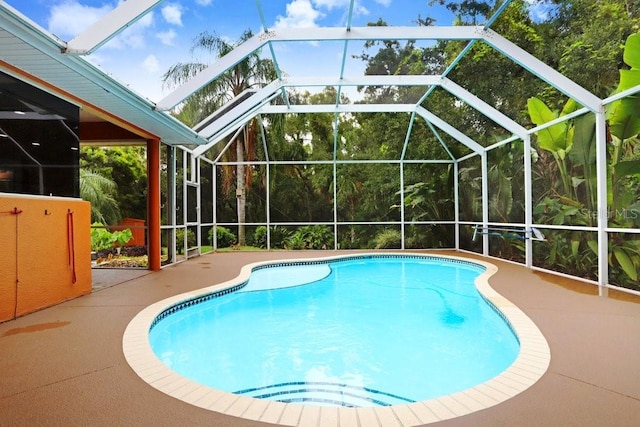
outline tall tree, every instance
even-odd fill
[[[276,71],[273,62],[260,56],[260,51],[255,51],[190,97],[182,107],[177,117],[189,125],[194,125],[207,117],[231,100],[246,90],[263,86],[276,78]],[[218,35],[203,32],[195,40],[191,51],[201,50],[212,55],[214,60],[221,58],[246,41],[253,37],[251,30],[246,30],[237,42],[232,42]],[[236,183],[238,231],[238,243],[242,245],[246,244],[245,227],[247,190],[252,180],[251,169],[239,163],[234,170]],[[255,144],[259,130],[256,119],[246,123],[233,145],[229,159],[238,162],[250,161],[254,159],[255,151]],[[182,84],[210,65],[199,62],[174,64],[165,74],[163,80],[165,84],[174,85]],[[232,172],[228,169],[224,180],[230,184],[232,177]],[[231,189],[231,185],[227,185],[227,190]]]
[[[435,4],[443,5],[456,16],[457,22],[469,25],[477,25],[483,22],[492,9],[496,2],[494,1],[463,0],[458,2],[454,1],[438,0],[430,0],[429,5],[431,6]]]

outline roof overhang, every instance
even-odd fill
[[[208,142],[168,113],[157,109],[154,103],[135,93],[129,88],[111,77],[82,57],[65,54],[66,43],[58,39],[3,2],[0,2],[0,49],[2,56],[0,63],[0,70],[80,107],[85,113],[89,113],[99,121],[108,121],[144,139],[158,139],[167,144],[174,145],[199,145]]]

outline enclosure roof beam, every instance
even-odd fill
[[[348,56],[348,49],[349,41],[345,40],[343,44],[343,51],[341,60],[340,75],[341,80],[344,76],[344,72],[346,67],[346,63]],[[349,11],[347,17],[346,31],[351,31],[352,21],[354,8],[355,4],[355,0],[350,0]],[[338,86],[336,98],[336,105],[340,104],[341,93],[342,91],[342,86]]]
[[[405,26],[367,26],[365,27],[351,27],[349,30],[343,27],[334,27],[312,28],[297,28],[273,29],[268,31],[267,36],[270,41],[279,42],[304,41],[309,42],[339,40],[355,40],[359,41],[370,40],[467,40],[483,38],[481,33],[483,26],[417,26],[413,27]]]
[[[428,86],[440,84],[441,82],[440,76],[436,75],[366,75],[358,77],[334,77],[330,76],[296,77],[290,77],[283,79],[282,84],[287,87],[313,87],[336,86]]]
[[[137,0],[122,2],[114,9],[67,43],[65,53],[76,54],[89,54],[132,25],[163,0]]]
[[[437,116],[420,106],[416,107],[416,113],[464,145],[476,153],[480,154],[486,150],[479,144]]]
[[[399,112],[404,113],[413,113],[417,107],[413,104],[342,104],[337,106],[334,104],[306,104],[304,105],[292,105],[289,107],[282,105],[265,105],[259,110],[261,114],[282,114],[293,113],[297,114],[308,113],[371,113],[386,112],[395,113]]]
[[[273,82],[258,91],[218,118],[214,119],[218,111],[213,113],[201,122],[206,124],[197,129],[200,136],[207,138],[232,123],[240,117],[244,115],[249,111],[263,105],[271,100],[274,94],[276,94],[282,85],[279,80],[274,80]]]
[[[524,50],[500,35],[491,29],[485,29],[480,31],[483,41],[498,51],[533,74],[569,97],[575,100],[587,108],[592,112],[599,112],[602,101],[597,97],[559,72],[536,58]]]
[[[231,110],[206,126],[199,130],[199,134],[205,138],[209,138],[244,115],[249,111],[258,107],[262,113],[269,114],[279,113],[358,112],[413,112],[417,106],[410,104],[362,104],[332,105],[267,105],[268,99],[282,87],[319,86],[319,87],[340,85],[345,86],[367,85],[374,86],[404,86],[441,85],[444,89],[518,136],[526,135],[527,131],[509,118],[453,82],[433,75],[419,76],[364,76],[358,79],[342,79],[335,77],[313,77],[289,78],[282,81],[276,80],[263,88]],[[208,122],[217,113],[214,113],[202,122]]]
[[[170,110],[209,83],[259,49],[265,44],[267,40],[264,36],[265,33],[260,33],[241,44],[226,55],[200,72],[157,103],[156,108],[159,110]]]
[[[422,26],[420,27],[353,27],[349,30],[340,27],[324,28],[314,28],[312,32],[307,28],[295,28],[270,30],[256,35],[238,46],[229,53],[196,75],[156,104],[156,108],[160,110],[170,110],[203,87],[258,50],[268,43],[277,42],[305,41],[356,40],[454,40],[477,39],[482,37],[481,33],[482,27],[468,26],[451,26],[447,27],[431,26]]]
[[[499,7],[487,21],[484,25],[484,28],[487,29],[497,20],[506,9],[512,2],[514,0],[504,0],[502,4]]]
[[[240,124],[236,127],[229,127],[225,129],[218,134],[211,138],[207,144],[199,146],[191,150],[191,154],[195,157],[199,157],[212,148],[220,142],[226,137],[235,132],[237,134],[231,139],[235,139],[242,129],[242,127],[244,124],[258,115],[254,110],[249,116],[245,118],[245,121]]]
[[[435,128],[432,123],[427,120],[423,118],[430,129],[446,153],[447,153],[451,160],[455,161],[456,159],[454,155],[451,152],[446,143],[442,138],[438,131]]]
[[[501,126],[523,139],[528,133],[526,129],[508,117],[462,87],[445,77],[444,76],[441,80],[440,86],[444,89]]]
[[[245,111],[243,114],[235,116],[234,120],[230,122],[225,126],[214,128],[215,132],[207,135],[206,138],[209,142],[194,149],[193,152],[195,156],[198,156],[209,150],[223,138],[243,126],[249,121],[256,117],[260,112],[259,105]],[[264,102],[267,103],[273,98],[279,95],[276,89],[276,92],[271,94]],[[232,110],[233,113],[236,110]]]
[[[411,115],[411,116],[408,128],[405,136],[405,140],[403,144],[403,147],[402,152],[400,157],[401,161],[405,161],[406,154],[408,147],[409,142],[413,127],[415,120],[416,112],[415,114],[415,110]]]
[[[337,106],[334,104],[316,104],[312,105],[292,105],[290,108],[285,105],[264,105],[260,108],[253,108],[248,110],[246,114],[238,117],[234,122],[212,134],[208,137],[209,143],[197,147],[190,152],[196,157],[203,154],[217,144],[226,137],[255,117],[260,114],[313,113],[338,113],[367,112],[371,113],[380,112],[413,113],[416,108],[414,104],[345,104]]]

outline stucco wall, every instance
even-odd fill
[[[90,203],[78,199],[57,197],[31,196],[0,193],[0,322],[8,320],[91,292],[92,284],[90,252]]]

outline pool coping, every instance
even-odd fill
[[[128,325],[123,336],[123,352],[128,363],[139,377],[157,390],[192,405],[209,410],[246,419],[289,426],[348,425],[396,425],[407,427],[427,424],[457,417],[497,405],[515,396],[530,387],[542,377],[547,370],[550,362],[550,351],[547,341],[532,320],[510,301],[495,291],[489,284],[489,278],[499,270],[496,266],[488,262],[447,255],[411,253],[367,253],[356,255],[343,255],[295,260],[258,262],[245,265],[237,277],[222,283],[177,295],[157,302],[145,308],[134,317]],[[247,281],[253,269],[274,265],[300,263],[326,262],[363,257],[386,257],[412,256],[423,258],[439,258],[483,266],[486,270],[476,278],[475,285],[479,292],[507,320],[520,342],[520,351],[516,359],[507,369],[497,376],[473,387],[452,394],[414,403],[381,407],[360,407],[356,408],[316,406],[284,403],[247,397],[226,392],[194,382],[173,371],[155,356],[149,342],[148,333],[157,317],[169,307],[213,293],[230,290]]]

